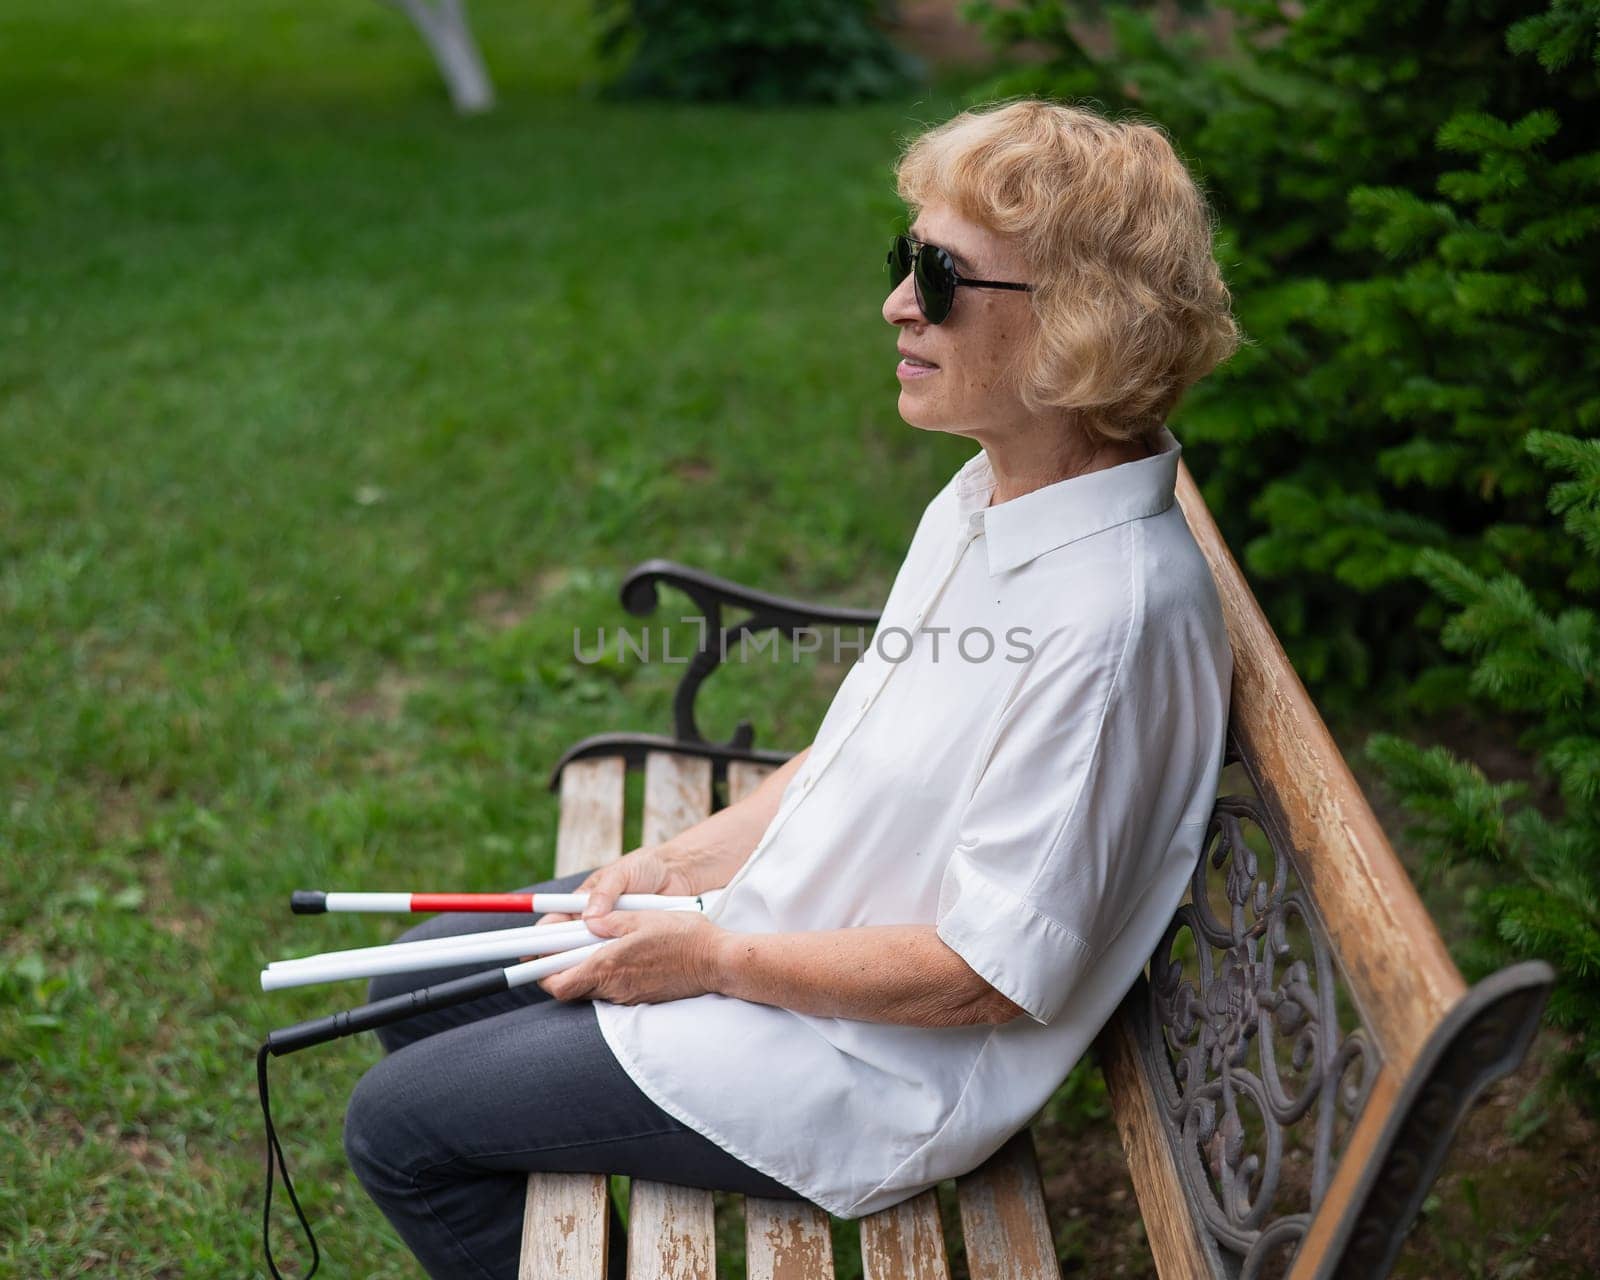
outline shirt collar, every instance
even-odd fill
[[[1116,525],[1163,512],[1174,502],[1177,466],[1183,448],[1165,425],[1156,436],[1157,454],[1053,483],[991,507],[987,504],[997,482],[986,451],[981,451],[962,466],[956,477],[958,523],[961,531],[980,528],[984,531],[990,576],[1018,568],[1041,554]]]

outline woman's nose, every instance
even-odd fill
[[[916,302],[913,276],[907,275],[889,294],[883,305],[883,316],[888,323],[895,325],[909,321],[922,321],[922,316]]]

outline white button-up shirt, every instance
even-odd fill
[[[1200,853],[1222,766],[1232,660],[1214,580],[1173,495],[1180,443],[1163,428],[1159,454],[1058,482],[990,507],[995,474],[981,451],[926,506],[870,644],[839,686],[806,759],[749,859],[725,888],[707,895],[709,917],[731,931],[784,932],[925,923],[978,974],[1027,1012],[1005,1024],[928,1028],[808,1014],[716,994],[657,1004],[595,1003],[602,1034],[632,1080],[665,1111],[840,1218],[873,1213],[976,1166],[1033,1117],[1078,1060],[1144,966],[1183,897]]]

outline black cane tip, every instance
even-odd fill
[[[327,911],[326,901],[327,894],[323,891],[298,890],[291,893],[291,911],[295,914],[321,914]]]

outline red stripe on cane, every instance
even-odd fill
[[[460,911],[488,912],[493,911],[531,913],[533,902],[532,894],[474,894],[418,893],[411,895],[411,911],[416,912],[437,912]]]

